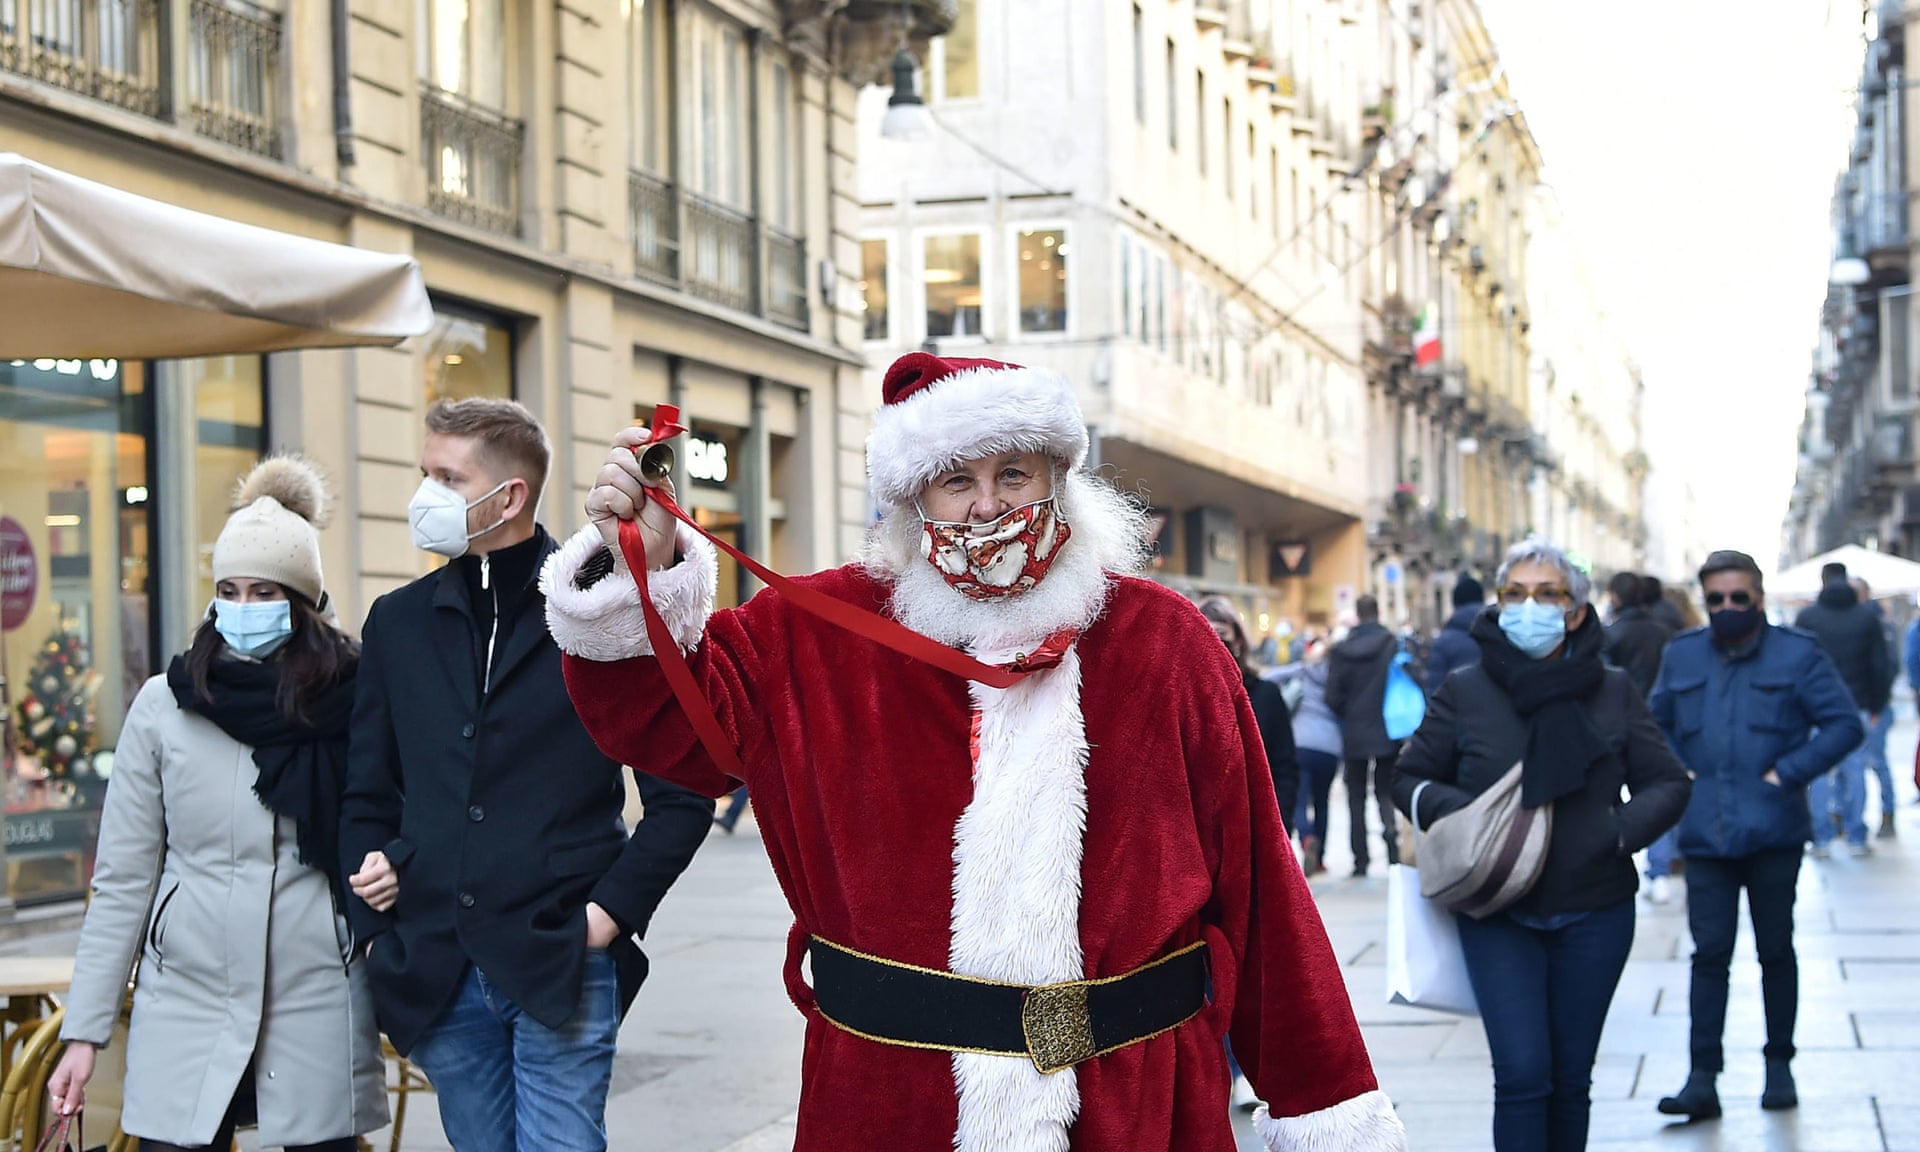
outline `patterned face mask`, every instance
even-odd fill
[[[923,529],[922,554],[955,590],[975,601],[990,601],[1017,595],[1038,585],[1071,533],[1065,520],[1059,516],[1055,499],[1050,497],[1015,508],[986,524],[929,520],[922,511]]]

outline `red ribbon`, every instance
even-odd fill
[[[1002,689],[1010,688],[1030,674],[1057,666],[1078,633],[1071,629],[1056,632],[1031,652],[1018,653],[1008,664],[989,665],[878,614],[837,599],[783,576],[701,527],[662,487],[643,487],[644,495],[729,555],[772,588],[809,613],[916,660],[971,681]],[[636,518],[619,524],[620,547],[639,592],[649,641],[676,698],[717,767],[736,780],[746,778],[739,756],[694,677],[677,642],[651,598],[643,538]],[[685,432],[677,406],[662,404],[655,408],[648,439],[635,452],[639,457],[647,448]]]

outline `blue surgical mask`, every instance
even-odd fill
[[[1564,640],[1566,632],[1566,615],[1558,606],[1544,605],[1530,599],[1517,605],[1507,605],[1500,611],[1499,624],[1506,637],[1514,647],[1532,659],[1539,660],[1551,654]]]
[[[285,600],[248,602],[214,600],[213,611],[216,629],[234,652],[256,659],[263,659],[278,650],[293,634],[290,603]]]

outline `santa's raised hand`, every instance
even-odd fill
[[[648,427],[636,425],[618,433],[585,503],[586,514],[613,552],[618,556],[620,522],[637,520],[641,530],[648,568],[656,571],[672,564],[675,553],[675,526],[673,518],[658,501],[648,498],[644,489],[657,488],[673,499],[674,491],[670,476],[651,482],[643,473],[640,456],[652,436]]]

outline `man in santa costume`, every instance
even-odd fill
[[[891,367],[866,451],[871,485],[885,510],[862,561],[798,581],[995,665],[1024,668],[1037,652],[1059,651],[1057,662],[1002,689],[969,682],[814,616],[773,588],[739,608],[714,613],[716,552],[642,493],[642,428],[621,433],[586,505],[592,523],[551,558],[541,583],[578,714],[609,755],[716,798],[736,787],[705,750],[652,654],[638,592],[617,545],[620,520],[640,521],[653,600],[740,759],[772,864],[796,917],[784,978],[807,1023],[796,1149],[992,1152],[1231,1152],[1225,1035],[1265,1106],[1254,1120],[1269,1150],[1403,1150],[1404,1132],[1374,1076],[1338,965],[1284,831],[1241,673],[1199,612],[1179,594],[1137,577],[1148,541],[1142,512],[1083,468],[1089,440],[1068,380],[1050,371],[913,353]]]

